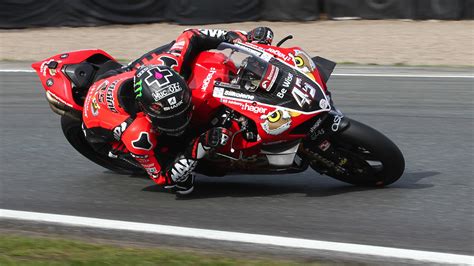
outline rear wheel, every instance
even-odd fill
[[[84,136],[82,129],[82,122],[76,119],[65,116],[61,116],[61,127],[65,136],[68,141],[79,153],[95,163],[103,167],[118,173],[125,174],[132,174],[145,173],[142,169],[131,164],[123,160],[119,159],[109,158],[107,155],[96,152],[92,147],[87,141]]]
[[[339,134],[334,136],[329,140],[330,148],[327,153],[312,153],[311,158],[312,158],[311,167],[315,170],[319,172],[330,176],[341,181],[356,185],[369,186],[383,186],[391,184],[399,179],[404,172],[405,164],[404,158],[401,152],[393,142],[381,133],[370,127],[354,120],[350,120],[350,126]]]

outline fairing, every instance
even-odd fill
[[[89,60],[93,61],[95,60],[100,61],[114,59],[110,55],[103,51],[98,49],[92,50],[82,50],[59,54],[38,62],[32,63],[32,68],[35,69],[45,90],[55,99],[71,108],[82,112],[83,107],[74,100],[73,89],[72,91],[73,85],[71,81],[64,72],[65,67],[69,65],[76,64]]]
[[[219,52],[204,52],[197,58],[189,85],[193,92],[193,100],[195,107],[194,125],[207,125],[214,114],[221,106],[225,106],[248,118],[255,124],[258,135],[257,140],[252,142],[244,139],[241,134],[236,135],[233,146],[224,147],[221,152],[232,157],[237,155],[230,150],[243,152],[239,156],[260,151],[263,146],[286,142],[304,138],[313,124],[316,116],[331,110],[329,97],[326,92],[326,85],[322,81],[314,64],[307,65],[303,64],[304,68],[296,66],[295,54],[302,55],[301,48],[279,48],[262,45],[240,44],[233,45],[225,43],[218,47]],[[252,76],[254,84],[261,85],[254,93],[245,88],[246,77],[241,75],[242,66],[250,61],[257,62],[262,71],[260,76]],[[240,125],[234,122],[231,129],[234,133],[240,129]],[[262,85],[266,79],[271,86]],[[273,68],[277,70],[266,71]],[[294,53],[296,49],[300,53]]]

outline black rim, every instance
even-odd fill
[[[363,178],[368,181],[376,181],[378,175],[384,170],[384,166],[382,161],[378,159],[375,155],[365,148],[361,146],[357,145],[346,144],[335,148],[336,153],[340,159],[340,162],[347,160],[343,167],[346,171],[344,175],[347,176],[355,176],[359,179]]]

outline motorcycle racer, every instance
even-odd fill
[[[259,27],[249,32],[195,29],[186,30],[179,36],[171,47],[163,53],[149,52],[125,67],[107,72],[96,80],[89,90],[84,103],[83,120],[83,127],[86,138],[98,152],[107,153],[109,157],[122,159],[138,163],[155,183],[174,190],[177,194],[190,194],[194,187],[194,177],[192,172],[201,158],[210,150],[226,144],[230,134],[227,129],[219,127],[210,129],[201,135],[193,138],[189,146],[177,154],[173,161],[167,164],[160,163],[161,151],[156,151],[157,145],[168,137],[179,137],[184,134],[191,119],[193,109],[190,91],[185,81],[190,75],[190,62],[202,51],[215,48],[222,42],[250,42],[271,44],[273,33],[269,28]]]

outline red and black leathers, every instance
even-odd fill
[[[153,64],[170,66],[184,77],[189,77],[190,64],[201,51],[215,48],[222,42],[246,41],[246,35],[242,32],[228,32],[220,30],[204,30],[192,29],[184,32],[178,37],[172,47],[163,53],[157,54],[152,51],[142,56],[127,67],[117,71],[112,75],[96,81],[89,90],[84,104],[83,119],[85,128],[86,138],[97,143],[97,137],[101,138],[103,142],[110,142],[112,151],[109,156],[115,156],[119,153],[131,154],[135,159],[147,172],[150,177],[159,185],[168,185],[181,182],[190,174],[199,159],[204,155],[206,148],[226,142],[228,137],[223,130],[211,131],[200,137],[195,138],[187,150],[182,153],[169,167],[162,167],[158,161],[155,152],[155,148],[160,140],[160,132],[155,131],[146,115],[138,110],[135,104],[135,96],[133,90],[133,79],[136,69],[142,65],[148,65]],[[216,142],[215,138],[220,138]]]
[[[161,53],[157,53],[153,50],[145,54],[138,59],[129,64],[129,68],[137,69],[142,65],[166,65],[172,68],[182,75],[185,79],[189,77],[191,69],[190,64],[200,52],[216,48],[221,42],[243,42],[247,41],[247,33],[240,31],[229,31],[209,29],[191,29],[185,31],[178,37],[170,48],[166,51]]]

